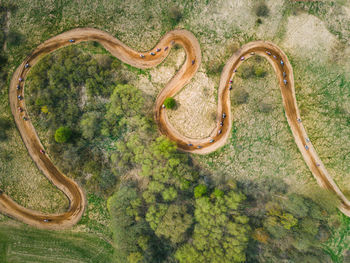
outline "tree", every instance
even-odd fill
[[[172,109],[176,106],[176,102],[174,98],[170,97],[169,97],[164,100],[164,104],[167,109]]]
[[[133,118],[140,115],[140,111],[144,106],[144,100],[142,94],[140,90],[130,85],[124,85],[119,84],[115,88],[111,96],[109,105],[107,103],[107,111],[105,116],[105,120],[103,124],[102,134],[106,136],[119,137],[129,124],[127,123],[134,123],[130,120]],[[139,127],[140,119],[135,122],[135,127]],[[141,120],[141,123],[144,123],[144,120]]]
[[[70,138],[72,134],[72,132],[70,128],[61,126],[61,127],[56,130],[55,135],[55,141],[59,143],[63,143],[67,142]]]
[[[178,195],[176,189],[174,187],[170,187],[166,189],[162,192],[162,196],[164,200],[165,201],[172,201],[176,199]]]
[[[198,198],[205,194],[206,194],[207,190],[207,187],[204,185],[201,184],[197,186],[194,189],[194,194],[195,198]]]
[[[157,236],[162,237],[169,238],[172,243],[176,244],[184,241],[186,236],[185,235],[186,231],[190,228],[193,220],[192,215],[188,213],[185,205],[181,205],[171,204],[165,214],[161,220],[155,232]]]
[[[147,257],[155,258],[157,257],[153,254],[158,252],[153,250],[156,246],[152,242],[158,242],[150,232],[149,226],[147,224],[144,220],[144,218],[139,216],[141,207],[141,201],[135,188],[126,184],[120,188],[113,196],[108,199],[107,203],[107,207],[111,216],[111,226],[113,233],[113,237],[116,247],[114,257],[116,261],[121,263],[128,262],[139,262],[143,257],[147,263],[152,261]],[[158,248],[165,250],[160,244]]]
[[[95,112],[88,112],[83,115],[81,120],[80,122],[80,126],[82,134],[82,136],[86,139],[90,140],[94,138],[95,136],[99,135],[100,127],[99,128],[100,115],[99,113],[94,111]]]

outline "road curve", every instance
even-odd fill
[[[24,85],[26,76],[31,67],[47,54],[66,46],[84,41],[96,41],[103,45],[110,53],[123,62],[138,68],[149,68],[157,66],[166,58],[174,44],[182,45],[186,53],[186,60],[181,68],[160,93],[156,100],[154,114],[160,132],[177,143],[179,149],[193,153],[204,154],[214,151],[225,144],[232,126],[232,120],[230,108],[230,82],[234,76],[236,69],[247,59],[252,56],[258,55],[266,58],[274,69],[279,81],[286,116],[297,145],[307,165],[320,186],[335,193],[340,200],[339,208],[345,215],[350,216],[350,203],[330,176],[317,154],[307,135],[300,118],[295,95],[293,71],[286,55],[275,44],[265,41],[256,41],[246,44],[231,57],[225,66],[221,76],[218,94],[217,125],[208,138],[200,139],[193,139],[183,136],[170,124],[166,114],[166,110],[162,107],[165,98],[173,96],[187,84],[197,71],[201,61],[201,55],[199,43],[193,34],[185,30],[173,30],[164,35],[156,46],[148,52],[138,52],[128,47],[117,39],[105,32],[91,28],[78,28],[63,33],[51,38],[40,45],[24,61],[16,70],[11,81],[9,91],[9,98],[11,109],[14,119],[29,153],[33,160],[46,177],[67,196],[70,202],[69,209],[61,214],[45,214],[25,208],[19,205],[4,193],[0,194],[0,212],[31,225],[41,228],[54,229],[60,229],[67,228],[77,223],[83,214],[86,205],[86,201],[83,191],[79,185],[58,170],[47,155],[40,152],[43,147],[31,122],[25,106],[25,99],[19,100],[18,96],[24,97]],[[23,108],[22,112],[18,111],[18,107]],[[70,42],[71,38],[75,42]],[[29,67],[24,67],[28,63]]]

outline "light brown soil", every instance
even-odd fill
[[[145,52],[136,52],[105,32],[90,28],[82,28],[65,32],[46,41],[42,44],[19,66],[14,74],[10,85],[9,98],[12,112],[17,126],[30,155],[38,167],[51,182],[66,194],[71,203],[67,212],[60,214],[52,214],[46,215],[39,212],[30,210],[19,205],[5,194],[0,195],[0,211],[25,223],[42,228],[58,229],[70,227],[78,222],[83,213],[86,203],[83,191],[74,181],[68,178],[55,167],[47,155],[39,152],[43,147],[30,120],[22,120],[23,115],[29,117],[27,113],[24,100],[19,101],[16,96],[20,95],[24,96],[24,85],[18,81],[20,77],[24,79],[30,68],[25,69],[25,64],[34,65],[45,55],[57,49],[71,44],[68,39],[75,39],[75,44],[84,41],[98,41],[113,55],[124,62],[138,68],[148,68],[157,66],[165,59],[175,43],[182,45],[186,53],[186,60],[182,67],[159,94],[155,104],[155,119],[159,127],[159,131],[170,139],[176,142],[181,150],[194,153],[204,154],[214,151],[225,144],[230,134],[232,123],[230,108],[229,82],[234,75],[234,69],[238,68],[242,62],[239,58],[259,55],[266,58],[273,67],[278,77],[286,116],[298,147],[302,154],[304,159],[320,186],[334,192],[341,201],[340,209],[345,215],[350,216],[350,203],[343,194],[328,173],[311,143],[306,141],[307,135],[302,123],[297,121],[300,116],[295,96],[293,71],[286,55],[274,44],[264,41],[257,41],[246,44],[231,57],[224,68],[221,76],[218,94],[218,103],[216,127],[208,138],[200,139],[193,139],[185,137],[175,130],[169,122],[167,117],[166,110],[161,107],[165,98],[173,96],[183,88],[192,78],[197,71],[201,61],[201,53],[199,43],[193,34],[185,30],[174,30],[167,33],[152,50]],[[25,111],[20,113],[17,109],[20,105]],[[21,84],[21,90],[16,89],[17,84]],[[156,52],[156,48],[161,48],[161,52]],[[283,79],[287,79],[287,84],[283,84]],[[222,118],[222,113],[226,113],[226,118]],[[283,67],[279,61],[285,62]],[[44,222],[44,219],[49,219],[49,222]],[[154,52],[154,57],[149,53]],[[222,120],[223,126],[219,126]],[[304,146],[308,145],[308,151]],[[165,46],[169,48],[164,51]],[[269,56],[266,51],[271,52]],[[283,77],[283,72],[287,74]],[[142,53],[145,57],[141,58]],[[210,142],[212,138],[214,142]]]

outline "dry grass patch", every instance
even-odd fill
[[[330,33],[327,29],[324,23],[319,19],[311,15],[306,14],[302,14],[298,16],[291,16],[288,18],[287,29],[283,43],[283,47],[290,51],[293,56],[297,56],[307,58],[314,62],[318,61],[323,62],[327,61],[327,57],[331,54],[332,47],[336,44],[337,40],[335,36]]]
[[[202,72],[198,72],[189,84],[180,92],[174,97],[177,102],[178,106],[176,110],[169,110],[167,111],[170,122],[181,134],[193,138],[200,138],[207,137],[215,127],[217,101],[215,95],[216,89],[214,82],[210,79]]]
[[[47,180],[42,173],[38,170],[29,156],[25,147],[19,135],[17,130],[13,128],[7,141],[0,143],[1,151],[6,152],[9,158],[0,158],[0,188],[8,195],[20,204],[28,208],[45,212],[55,213],[64,211],[68,206],[68,199]]]

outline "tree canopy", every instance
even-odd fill
[[[164,106],[168,109],[172,109],[176,106],[176,102],[174,98],[170,97],[169,97],[165,99],[164,102]]]
[[[72,134],[72,132],[70,128],[68,127],[64,127],[62,126],[56,130],[55,135],[55,141],[59,143],[63,143],[67,142],[70,138]]]

